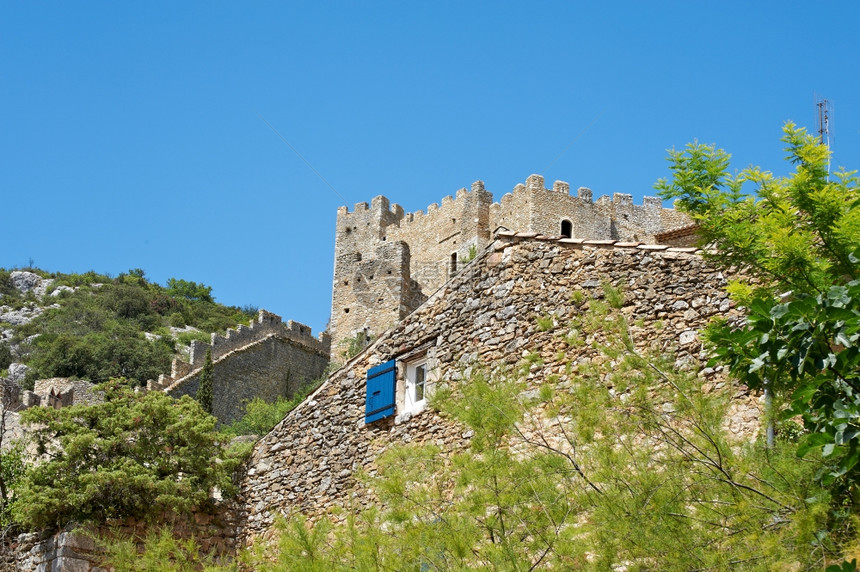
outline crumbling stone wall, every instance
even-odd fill
[[[292,321],[283,324],[280,316],[261,310],[258,317],[249,327],[243,326],[228,330],[224,337],[212,333],[210,345],[196,340],[192,342],[189,362],[174,360],[171,374],[160,376],[158,382],[149,381],[148,390],[162,390],[175,397],[186,395],[195,396],[199,387],[199,376],[205,361],[206,351],[211,351],[213,363],[213,414],[222,423],[229,423],[242,416],[245,401],[258,397],[271,402],[282,396],[291,397],[302,387],[321,376],[329,363],[330,339],[327,333],[320,334],[319,339],[311,337],[311,327]]]
[[[637,346],[676,351],[680,365],[690,361],[702,364],[705,356],[697,332],[714,315],[732,316],[736,314],[724,290],[726,278],[691,249],[628,242],[551,239],[531,233],[499,233],[498,240],[417,309],[332,376],[256,445],[241,486],[244,539],[269,533],[276,515],[300,511],[315,519],[334,507],[353,507],[374,502],[368,493],[352,478],[357,469],[373,470],[376,458],[393,442],[434,442],[446,455],[468,445],[470,435],[429,408],[417,414],[403,414],[365,425],[365,376],[368,369],[395,357],[401,365],[412,356],[426,356],[430,383],[460,382],[472,367],[514,363],[530,352],[539,353],[543,364],[533,366],[528,381],[533,387],[554,375],[561,389],[574,381],[577,371],[567,372],[565,364],[604,359],[592,346],[571,347],[563,340],[564,324],[581,309],[572,299],[575,292],[598,297],[604,280],[624,289],[626,303],[621,310],[628,318]],[[731,430],[746,437],[756,432],[759,418],[758,400],[742,388],[735,388]],[[720,369],[704,369],[700,373],[703,383],[715,389],[727,384]],[[547,331],[537,326],[536,316],[552,316],[559,328]]]
[[[581,188],[571,197],[569,183],[556,180],[551,190],[545,188],[543,176],[531,175],[524,184],[519,184],[496,203],[481,181],[458,191],[455,197],[447,196],[422,211],[407,213],[383,196],[376,196],[369,205],[359,202],[351,213],[345,206],[340,208],[337,216],[331,322],[332,346],[335,358],[352,336],[376,336],[414,309],[460,270],[473,248],[481,252],[489,242],[491,234],[500,228],[549,236],[562,236],[562,222],[570,223],[571,237],[596,240],[621,240],[654,243],[656,234],[690,224],[688,216],[671,209],[664,209],[659,198],[645,197],[643,205],[633,205],[632,196],[619,193],[593,201],[591,189]],[[379,272],[372,265],[385,267],[385,280],[369,288],[368,277],[378,278]],[[401,242],[402,247],[379,247]]]
[[[0,407],[8,411],[17,411],[23,408],[23,404],[21,398],[21,389],[18,384],[7,378],[0,377]]]

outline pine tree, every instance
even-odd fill
[[[211,353],[211,347],[207,352],[203,368],[200,374],[199,385],[196,395],[196,399],[205,411],[212,414],[213,380],[213,365]]]
[[[210,492],[215,486],[229,495],[233,490],[231,475],[238,462],[226,458],[220,443],[223,439],[215,432],[216,420],[188,395],[177,400],[160,391],[137,392],[122,378],[98,386],[104,393],[104,402],[93,405],[76,405],[60,409],[33,407],[21,413],[22,421],[30,425],[35,445],[46,454],[44,461],[25,472],[14,488],[13,518],[29,530],[64,526],[69,523],[102,523],[109,518],[159,519],[165,513],[186,513],[208,501]]]

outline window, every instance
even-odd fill
[[[397,387],[397,415],[395,419],[395,423],[407,422],[414,415],[421,413],[427,406],[427,399],[432,391],[432,385],[426,350],[418,355],[413,354],[413,358],[407,358],[400,363]]]
[[[451,254],[450,259],[450,275],[453,275],[457,270],[457,254],[456,252]]]
[[[439,379],[439,373],[436,352],[437,339],[433,338],[402,353],[397,356],[396,410],[395,424],[406,422],[427,408],[429,397],[433,395],[434,385]]]
[[[571,221],[567,220],[561,220],[561,235],[566,238],[572,238],[572,225]]]
[[[422,410],[426,404],[427,374],[427,367],[426,360],[407,364],[406,373],[406,388],[404,404],[404,410],[410,412],[416,412]]]

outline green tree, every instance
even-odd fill
[[[211,347],[207,351],[204,363],[199,376],[199,385],[196,394],[196,399],[207,413],[212,414],[213,386],[213,381],[214,367],[211,352]]]
[[[683,151],[669,151],[671,179],[661,179],[655,186],[663,199],[677,199],[679,208],[691,215],[698,225],[702,243],[715,247],[714,261],[726,267],[735,267],[760,282],[756,285],[770,293],[826,292],[832,284],[858,279],[858,267],[851,257],[860,245],[860,193],[856,171],[841,170],[831,177],[828,172],[829,150],[804,130],[789,122],[785,126],[782,140],[786,145],[787,159],[796,169],[789,176],[778,177],[758,167],[747,168],[736,175],[728,174],[730,154],[712,145],[691,144]]]
[[[749,168],[732,177],[727,174],[729,155],[711,146],[689,145],[685,151],[669,153],[673,178],[656,184],[663,198],[676,198],[681,209],[689,213],[700,226],[703,242],[717,247],[712,261],[725,267],[735,266],[748,276],[733,285],[733,292],[749,311],[747,323],[739,327],[721,322],[710,329],[709,338],[720,360],[729,365],[732,372],[751,387],[772,389],[787,402],[783,417],[802,416],[807,433],[797,452],[802,456],[818,449],[829,462],[819,478],[845,493],[856,492],[860,446],[860,354],[858,347],[860,308],[860,190],[855,172],[839,171],[834,177],[828,174],[829,150],[800,128],[788,123],[783,130],[788,160],[796,167],[793,173],[781,178],[757,168]],[[754,185],[751,195],[744,192],[746,182]]]
[[[155,519],[166,513],[181,513],[206,503],[213,488],[217,487],[227,494],[232,492],[231,474],[236,462],[225,459],[215,428],[215,419],[204,412],[198,403],[187,396],[176,400],[161,392],[135,392],[122,380],[113,380],[99,387],[104,393],[104,402],[90,406],[78,405],[57,410],[49,408],[33,408],[22,413],[22,419],[30,424],[35,439],[44,455],[44,461],[29,469],[17,487],[12,515],[24,526],[34,529],[63,526],[71,522],[102,522],[106,519],[129,517]]]
[[[180,298],[185,298],[189,300],[199,300],[207,302],[215,302],[211,295],[212,287],[201,284],[195,282],[182,279],[170,278],[167,282],[167,290],[169,295]]]

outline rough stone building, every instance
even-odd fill
[[[572,319],[583,311],[577,300],[601,297],[605,281],[623,289],[626,302],[618,311],[626,315],[636,347],[675,352],[678,362],[697,368],[703,383],[718,390],[728,383],[719,370],[704,368],[705,355],[697,331],[716,315],[737,316],[725,291],[725,276],[707,264],[694,248],[644,244],[632,241],[566,239],[503,231],[465,267],[413,311],[334,374],[255,446],[241,489],[243,540],[271,533],[276,516],[300,512],[311,518],[333,518],[330,509],[371,505],[374,497],[353,477],[358,470],[372,471],[380,454],[396,442],[433,442],[444,456],[468,446],[470,433],[426,406],[423,398],[438,384],[460,382],[474,366],[490,368],[517,362],[527,355],[539,355],[526,379],[529,389],[551,379],[560,392],[572,386],[579,374],[570,364],[587,364],[604,359],[595,344],[572,345],[565,340]],[[734,387],[730,430],[742,437],[756,433],[760,413],[757,399],[743,388]],[[377,198],[374,212],[396,214]],[[620,392],[613,397],[623,404],[625,396]]]
[[[213,415],[223,423],[229,423],[243,415],[245,402],[257,397],[273,403],[279,397],[291,397],[307,383],[322,376],[329,362],[330,338],[325,332],[314,338],[309,326],[291,321],[284,324],[281,317],[261,309],[258,316],[249,326],[240,325],[237,329],[228,329],[225,336],[212,334],[210,345],[197,340],[192,341],[189,362],[174,359],[171,373],[147,384],[149,390],[162,390],[175,397],[186,395],[195,396],[199,387],[199,376],[209,350],[213,363]]]
[[[574,197],[567,182],[556,181],[551,190],[544,188],[544,177],[532,174],[524,184],[519,184],[496,203],[481,181],[442,199],[441,206],[434,203],[424,212],[405,213],[402,207],[381,196],[374,197],[370,205],[358,202],[351,213],[346,206],[339,208],[337,217],[334,272],[330,329],[334,358],[357,336],[366,340],[386,330],[408,315],[458,271],[471,256],[485,248],[498,228],[541,235],[594,240],[617,240],[656,243],[655,235],[689,227],[691,221],[684,213],[662,207],[661,199],[646,196],[642,205],[634,205],[630,194],[615,193],[612,198],[604,196],[594,201],[590,189],[580,188]],[[690,244],[676,241],[672,244]]]

